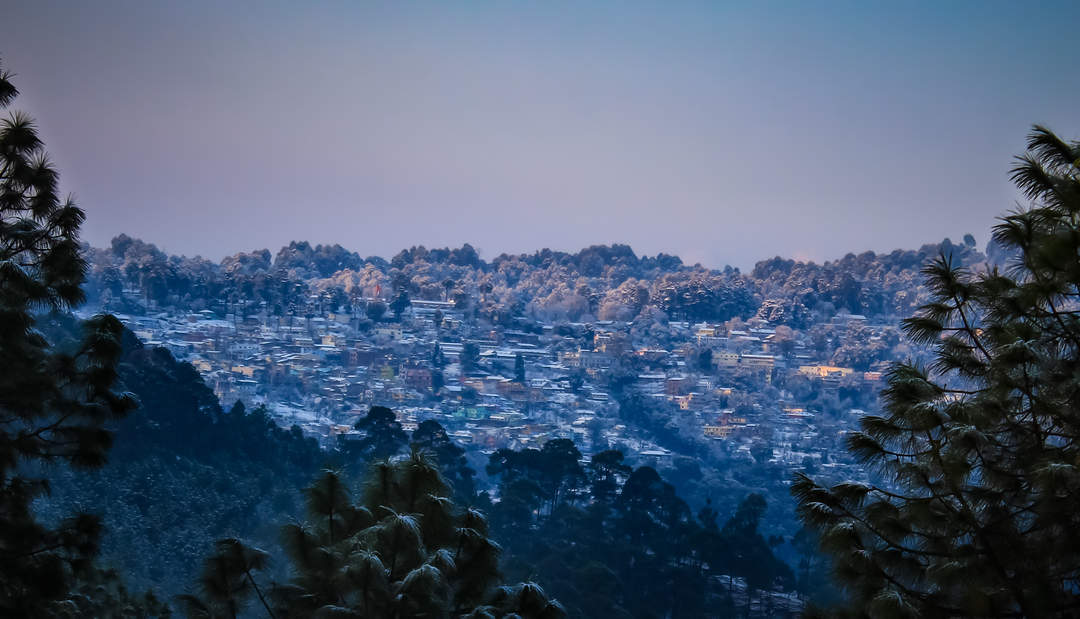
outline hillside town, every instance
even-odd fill
[[[439,421],[456,441],[473,453],[488,454],[499,448],[537,447],[554,438],[572,438],[586,454],[612,445],[643,462],[670,465],[675,452],[652,432],[628,426],[619,414],[620,401],[632,396],[663,417],[674,435],[735,458],[779,464],[786,468],[837,469],[845,476],[861,476],[859,470],[846,470],[842,439],[882,381],[881,367],[864,371],[834,365],[814,354],[813,345],[789,328],[758,319],[721,323],[668,321],[662,334],[635,328],[634,321],[532,322],[511,329],[473,320],[452,301],[412,300],[396,319],[366,321],[364,308],[382,304],[381,299],[359,299],[345,311],[326,311],[301,318],[282,318],[257,311],[243,317],[211,312],[150,311],[145,315],[119,315],[145,345],[165,347],[177,358],[193,364],[226,407],[241,401],[247,408],[263,405],[284,428],[296,425],[328,447],[359,437],[352,425],[374,405],[392,407],[406,431],[431,418]],[[865,316],[843,313],[829,321],[829,332],[840,339],[856,332],[871,345],[896,334],[893,326],[870,324]],[[822,411],[821,401],[836,402],[840,394],[851,407]]]

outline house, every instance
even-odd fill
[[[703,428],[703,433],[705,437],[717,439],[726,439],[731,432],[732,426],[728,425],[705,425]]]
[[[733,369],[739,365],[739,354],[734,352],[720,351],[722,352],[714,352],[712,356],[712,364],[719,370],[728,370]]]
[[[663,374],[640,374],[637,378],[639,388],[642,393],[656,393],[661,392],[664,387],[667,377]]]
[[[830,381],[838,381],[842,378],[851,375],[855,371],[851,368],[822,365],[804,365],[799,367],[798,372],[803,375],[809,378]]]
[[[560,355],[560,361],[568,367],[573,367],[587,369],[605,369],[611,367],[612,363],[611,356],[603,352],[581,350],[574,352],[565,352]]]
[[[742,354],[740,357],[740,365],[753,369],[771,371],[775,366],[775,356],[768,354]]]
[[[376,336],[388,337],[393,340],[399,340],[404,336],[404,331],[400,325],[380,325],[373,330]]]
[[[690,379],[686,377],[672,377],[666,379],[664,390],[665,394],[672,396],[686,395],[691,389],[693,385]]]
[[[432,373],[430,369],[421,367],[408,367],[403,370],[404,380],[405,384],[414,389],[425,391],[432,389]]]

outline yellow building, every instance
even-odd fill
[[[839,379],[850,375],[854,373],[853,369],[849,368],[821,365],[805,365],[799,367],[799,373],[810,378],[821,379]]]
[[[732,426],[728,425],[705,425],[703,431],[705,437],[725,439],[729,436]]]

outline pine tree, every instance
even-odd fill
[[[78,233],[85,214],[58,192],[58,176],[29,117],[17,112],[0,122],[0,369],[0,509],[0,616],[37,616],[47,604],[66,598],[77,575],[87,573],[98,546],[100,521],[89,514],[74,514],[53,528],[37,521],[30,506],[34,498],[48,491],[48,481],[31,475],[33,464],[64,463],[80,467],[99,467],[104,463],[112,438],[104,423],[122,416],[135,406],[134,398],[110,391],[116,377],[115,365],[121,353],[121,324],[112,316],[99,316],[85,322],[83,341],[59,348],[45,339],[37,327],[41,311],[70,309],[82,302],[85,263],[80,253]],[[0,108],[9,105],[18,94],[7,73],[0,69]]]
[[[446,366],[446,361],[439,342],[435,342],[431,360],[433,367],[440,369]]]
[[[411,302],[407,291],[403,290],[389,303],[389,309],[393,312],[396,321],[400,321],[401,317],[404,312],[411,304]]]
[[[846,614],[891,617],[979,615],[990,616],[1063,617],[1080,613],[1080,353],[1080,143],[1063,141],[1045,128],[1036,127],[1013,173],[1013,180],[1032,202],[1029,208],[1008,214],[995,228],[993,240],[1016,256],[1003,272],[996,267],[972,273],[945,254],[923,269],[934,298],[903,324],[910,339],[932,346],[936,358],[928,368],[909,363],[894,365],[888,377],[883,416],[865,416],[861,431],[850,436],[849,449],[883,477],[880,484],[843,483],[826,488],[801,475],[793,487],[802,519],[818,532],[851,602]]]
[[[453,442],[441,424],[434,420],[426,420],[420,423],[412,435],[412,444],[413,448],[430,456],[437,463],[444,478],[451,487],[456,500],[465,504],[471,504],[475,499],[476,492],[475,483],[475,471],[469,467],[462,448]]]
[[[269,616],[275,617],[263,592],[255,581],[254,573],[266,569],[269,557],[265,551],[247,546],[237,539],[230,538],[216,541],[214,553],[205,560],[202,573],[199,580],[199,589],[203,596],[183,595],[178,597],[188,616],[205,618],[226,617],[234,619],[244,611],[251,597],[256,596]]]
[[[355,429],[363,431],[366,436],[356,441],[353,450],[357,452],[367,461],[388,458],[400,452],[408,442],[408,437],[397,420],[395,414],[391,409],[381,406],[372,406],[367,414],[354,424]]]
[[[473,372],[477,369],[480,359],[480,352],[478,346],[470,341],[463,344],[462,350],[459,356],[459,360],[462,372],[466,374]]]
[[[597,503],[608,506],[614,502],[620,485],[620,478],[625,478],[632,472],[632,468],[624,462],[625,455],[620,450],[606,450],[595,454],[591,457],[588,466],[591,498]]]
[[[80,574],[78,581],[65,600],[53,603],[44,614],[57,619],[80,619],[86,617],[132,617],[137,618],[158,617],[165,618],[171,616],[171,609],[153,593],[149,591],[136,595],[129,591],[121,575],[114,569],[93,568]]]
[[[525,384],[526,376],[526,370],[524,358],[519,352],[515,357],[514,378],[514,382]]]
[[[356,503],[338,472],[325,471],[307,491],[308,522],[286,525],[281,532],[293,575],[290,583],[260,587],[252,573],[265,565],[265,556],[230,539],[219,542],[218,552],[208,559],[200,586],[204,597],[185,596],[183,600],[192,616],[229,617],[242,610],[253,592],[261,601],[267,589],[265,615],[276,618],[323,616],[425,618],[449,617],[555,619],[566,616],[561,607],[532,582],[514,586],[500,586],[499,546],[488,538],[486,519],[480,512],[455,506],[437,466],[416,449],[408,459],[373,464],[360,501]]]

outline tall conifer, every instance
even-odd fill
[[[31,118],[16,111],[0,122],[0,380],[0,616],[36,616],[52,603],[66,598],[76,576],[87,571],[97,550],[101,525],[97,517],[75,513],[54,527],[37,521],[30,504],[49,489],[47,480],[34,473],[42,463],[65,463],[80,467],[101,467],[112,440],[105,422],[123,416],[135,406],[134,398],[111,391],[121,350],[122,325],[112,316],[98,316],[86,322],[83,341],[61,348],[48,341],[37,327],[44,311],[71,309],[83,301],[82,285],[86,268],[77,237],[85,214],[69,199],[60,196],[57,172],[47,155]],[[9,105],[18,94],[7,73],[0,69],[0,108]]]
[[[994,232],[994,241],[1012,251],[1015,259],[1003,269],[968,270],[945,254],[923,269],[934,298],[903,325],[910,339],[933,347],[935,361],[927,367],[897,363],[889,373],[883,416],[865,416],[861,430],[850,437],[849,449],[882,476],[879,484],[842,483],[827,488],[802,475],[793,487],[802,519],[821,533],[822,547],[829,553],[850,600],[849,614],[879,617],[948,616],[1076,616],[1080,611],[1080,143],[1063,141],[1045,128],[1036,127],[1011,176],[1032,204],[1001,219]]]

